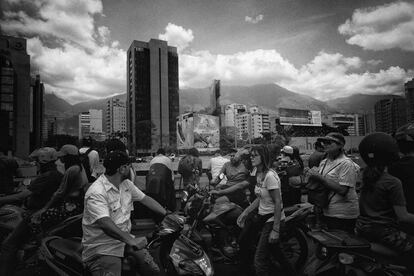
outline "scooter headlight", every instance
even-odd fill
[[[195,261],[191,260],[184,260],[180,262],[179,263],[179,268],[189,273],[189,275],[198,275],[203,276],[204,274],[203,270],[201,268]]]
[[[338,256],[339,261],[341,264],[348,265],[353,263],[354,261],[354,256],[346,253],[339,253]]]
[[[318,250],[316,251],[316,255],[319,259],[323,260],[327,258],[329,255],[328,248],[324,246],[320,246]]]

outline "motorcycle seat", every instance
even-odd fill
[[[77,237],[72,237],[74,238],[64,239],[58,238],[53,240],[49,242],[48,246],[50,250],[55,252],[55,254],[59,255],[63,255],[65,258],[69,257],[77,263],[82,265],[82,251],[81,238]]]
[[[379,243],[371,242],[370,243],[370,250],[375,253],[386,257],[394,257],[394,258],[399,256],[399,253],[391,248]]]

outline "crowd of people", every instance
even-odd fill
[[[217,152],[207,166],[208,185],[216,203],[231,202],[243,208],[241,215],[234,219],[240,228],[239,245],[239,268],[242,275],[269,275],[270,255],[276,257],[289,273],[289,266],[279,246],[280,234],[283,229],[285,217],[284,208],[300,203],[305,200],[304,191],[308,191],[307,200],[313,204],[320,223],[329,229],[337,229],[361,235],[369,240],[379,242],[399,252],[409,268],[414,270],[410,260],[414,260],[414,169],[414,124],[409,124],[398,131],[393,137],[384,133],[375,133],[366,136],[359,145],[359,151],[367,166],[362,168],[344,153],[345,139],[341,133],[329,133],[314,144],[315,150],[305,165],[296,147],[285,145],[280,146],[256,145],[249,148]],[[12,193],[13,174],[17,167],[13,160],[0,153],[0,172],[1,190],[0,205],[15,204],[22,207],[22,220],[2,244],[0,254],[0,275],[12,275],[18,251],[31,235],[35,235],[71,216],[83,214],[82,225],[83,233],[82,244],[83,248],[82,257],[85,267],[94,275],[110,272],[114,275],[120,275],[123,253],[133,247],[145,275],[159,275],[160,269],[145,247],[145,240],[131,236],[131,213],[134,209],[147,208],[150,216],[158,219],[177,209],[174,182],[174,170],[172,162],[163,149],[159,149],[156,156],[151,160],[144,194],[135,184],[135,175],[125,145],[117,139],[107,142],[103,164],[104,170],[99,170],[99,154],[91,146],[90,141],[85,141],[80,149],[73,145],[64,145],[58,150],[48,147],[41,148],[30,154],[38,167],[38,174],[25,189]],[[194,147],[179,161],[178,168],[184,188],[198,187],[203,170],[198,151]],[[362,170],[362,184],[358,187],[357,182]]]

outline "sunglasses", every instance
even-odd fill
[[[324,140],[326,141],[322,141],[322,144],[326,145],[330,145],[336,142],[329,140]]]

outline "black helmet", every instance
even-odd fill
[[[399,150],[396,142],[391,135],[380,132],[370,134],[363,138],[359,145],[359,151],[363,160],[364,160],[367,165],[372,166],[386,166],[395,161],[398,160],[398,154]]]
[[[399,128],[396,132],[394,136],[395,140],[396,139],[401,152],[405,154],[414,151],[414,124],[413,122],[405,125]]]

